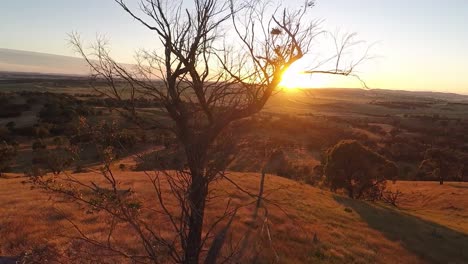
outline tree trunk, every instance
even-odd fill
[[[265,169],[263,169],[261,174],[261,178],[259,192],[257,201],[256,206],[254,212],[254,217],[253,215],[254,221],[257,217],[259,208],[260,208],[262,201],[263,194],[264,188],[264,183],[266,174]]]
[[[435,170],[435,173],[437,177],[439,180],[440,185],[443,185],[444,179],[443,175],[448,171],[446,167],[442,164],[441,166],[439,162],[439,167]]]
[[[354,191],[352,186],[349,186],[348,189],[348,194],[349,198],[355,199],[354,198]]]
[[[186,148],[187,161],[191,174],[191,183],[188,192],[188,198],[190,214],[187,216],[186,220],[188,223],[188,233],[184,255],[184,264],[195,264],[199,263],[200,253],[202,249],[202,237],[205,207],[207,194],[208,194],[208,185],[205,176],[205,165],[207,146],[202,144],[198,144],[192,142],[185,144]]]
[[[348,186],[346,186],[346,188],[348,191],[348,197],[352,199],[354,199],[354,192],[353,179],[352,181],[353,175],[350,175],[348,176],[346,181],[347,181]]]
[[[194,264],[199,263],[199,257],[201,249],[202,235],[204,216],[205,205],[207,193],[207,189],[203,175],[200,171],[192,175],[192,183],[190,187],[189,200],[191,208],[190,209],[190,215],[188,218],[189,223],[188,224],[189,231],[186,243],[187,245],[185,252],[185,259],[184,263],[189,264]]]
[[[438,176],[440,185],[443,185],[444,181],[443,175],[440,171],[438,174],[440,174]]]

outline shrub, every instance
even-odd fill
[[[7,103],[5,104],[0,104],[0,118],[9,118],[21,116],[22,112],[26,111],[30,109],[30,106],[25,104],[13,104]]]
[[[41,245],[33,246],[35,247],[31,250],[26,251],[21,254],[16,262],[16,263],[20,264],[35,263],[55,263],[60,262],[59,259],[59,252],[57,248],[53,245],[52,245],[44,244],[46,245]]]
[[[398,201],[401,196],[402,196],[402,192],[398,191],[387,191],[383,192],[382,199],[385,202],[396,207],[397,207]]]
[[[275,150],[271,155],[266,165],[265,166],[265,172],[269,173],[273,173],[283,177],[290,178],[292,177],[292,174],[291,165],[286,158],[284,152],[280,150]]]
[[[34,163],[41,168],[49,171],[56,175],[60,174],[62,172],[71,166],[73,162],[77,157],[77,153],[76,150],[69,146],[62,147],[58,147],[54,149],[40,149],[35,152],[35,156],[33,159],[33,163]]]
[[[47,94],[47,102],[40,111],[38,115],[43,122],[54,124],[61,126],[67,123],[78,120],[79,116],[86,116],[90,115],[93,111],[81,101],[77,100],[77,99],[70,96],[65,95],[51,94]]]
[[[35,137],[36,135],[34,129],[34,127],[30,126],[26,126],[28,127],[16,127],[14,130],[14,134],[18,136],[31,137]]]
[[[46,149],[46,144],[41,140],[37,140],[33,142],[32,147],[33,151],[37,151],[41,149]]]
[[[16,123],[13,121],[11,121],[9,122],[5,125],[10,131],[13,131],[16,126]]]
[[[36,125],[33,129],[35,136],[39,138],[44,138],[49,136],[50,135],[50,131],[49,127],[45,124],[38,124],[40,125]]]
[[[77,164],[74,171],[72,172],[77,173],[81,173],[85,172],[85,169],[84,168],[81,164]]]
[[[45,175],[46,173],[43,169],[38,166],[34,165],[29,170],[25,172],[25,176],[30,177],[41,177]]]
[[[40,151],[39,154],[40,156],[35,159],[35,160],[39,165],[48,170],[54,174],[58,175],[59,174],[71,165],[72,160],[73,160],[67,152],[61,149],[56,149],[54,150],[48,150]]]
[[[131,149],[135,146],[138,141],[138,137],[136,133],[131,130],[127,129],[122,129],[120,125],[115,122],[102,122],[96,125],[92,125],[88,124],[84,118],[81,122],[81,127],[79,127],[77,135],[72,138],[71,142],[76,143],[80,143],[95,142],[99,146],[104,148],[108,147],[112,147],[116,152],[116,154],[120,154],[121,152],[125,152]]]
[[[13,145],[8,144],[4,141],[5,142],[0,143],[0,176],[1,176],[3,172],[7,171],[10,168],[11,164],[16,156],[17,155],[17,151],[16,147],[12,146]]]
[[[0,141],[10,141],[11,138],[11,134],[9,130],[5,127],[0,127]]]
[[[304,171],[304,180],[307,184],[315,186],[322,182],[323,176],[323,165],[316,165],[310,172],[306,173]]]

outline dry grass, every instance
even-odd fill
[[[446,182],[443,186],[436,182],[408,182],[400,181],[391,188],[398,189],[404,193],[402,198],[400,207],[410,214],[452,229],[463,233],[468,234],[468,183],[464,183]]]
[[[269,218],[272,225],[274,250],[279,254],[280,263],[468,263],[468,184],[454,183],[447,183],[443,186],[430,182],[400,182],[391,188],[397,188],[404,193],[399,209],[350,200],[321,189],[273,176],[268,176],[265,193],[277,206],[269,205]],[[62,199],[53,198],[39,190],[30,190],[30,186],[21,183],[25,178],[0,179],[0,256],[13,256],[41,244],[51,244],[63,251],[71,245],[67,237],[76,233],[66,219],[69,218],[78,222],[88,234],[97,237],[102,236],[106,223],[98,215],[86,214],[86,209],[68,203]],[[224,208],[224,203],[230,198],[235,205],[248,202],[250,198],[238,192],[226,180],[215,184],[213,194],[222,197],[216,202],[210,203],[206,220],[208,225]],[[142,172],[120,172],[119,178],[125,186],[130,186],[137,191],[142,199],[150,201],[153,194]],[[252,209],[247,208],[238,212],[233,228],[234,238],[240,238],[252,224],[251,219]],[[259,183],[258,174],[245,174],[235,173],[230,176],[243,187],[252,191],[256,190]],[[273,248],[266,246],[261,254],[260,263],[271,263],[274,258]],[[75,175],[86,181],[95,180],[99,175],[89,173]],[[129,234],[124,233],[119,237],[131,247],[134,240]],[[313,235],[317,235],[318,241],[314,242]]]

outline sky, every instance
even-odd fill
[[[372,45],[371,54],[375,56],[357,68],[357,72],[370,88],[454,92],[468,94],[468,30],[465,26],[468,22],[468,0],[447,0],[443,1],[427,0],[318,0],[310,15],[318,19],[324,19],[323,28],[332,32],[356,32],[360,40],[366,41],[366,45]],[[24,50],[71,56],[75,55],[67,43],[67,34],[73,31],[79,32],[86,41],[92,41],[97,34],[105,35],[112,43],[112,54],[121,62],[132,63],[135,50],[142,48],[151,48],[156,46],[157,41],[154,35],[131,18],[112,0],[1,0],[0,17],[0,48]],[[290,74],[302,83],[314,87],[362,87],[361,82],[351,78],[338,78],[322,76],[300,76],[294,73],[307,65],[308,61],[304,60],[291,69]],[[130,4],[137,0],[128,0]]]

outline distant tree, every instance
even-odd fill
[[[73,162],[77,159],[78,154],[76,146],[71,145],[63,142],[63,140],[55,140],[56,145],[49,148],[40,140],[33,143],[33,155],[34,153],[33,162],[36,167],[51,172],[55,175],[57,175],[61,173],[71,166]]]
[[[394,140],[397,136],[401,134],[401,130],[398,128],[392,128],[389,133],[392,140]]]
[[[285,153],[281,149],[277,149],[273,151],[269,157],[268,161],[262,170],[268,173],[273,173],[278,175],[279,176],[290,178],[292,177],[291,172],[291,165],[287,159]]]
[[[459,169],[457,175],[457,180],[460,181],[468,181],[468,155],[464,155],[460,160],[460,162]]]
[[[431,148],[426,150],[424,157],[424,160],[420,163],[419,167],[420,171],[427,175],[431,175],[433,179],[437,179],[441,185],[445,182],[443,181],[447,179],[453,174],[457,173],[453,171],[457,169],[458,160],[455,153],[451,149],[437,148]]]
[[[51,150],[47,150],[44,157],[45,161],[46,169],[50,170],[52,173],[57,175],[61,173],[70,167],[75,159],[76,155],[71,149],[67,148],[59,148]]]
[[[9,142],[11,140],[12,136],[10,130],[5,127],[0,127],[0,141],[5,141]]]
[[[11,121],[9,122],[5,125],[10,131],[13,131],[16,126],[16,123],[13,121]]]
[[[0,143],[0,176],[9,168],[10,168],[12,161],[13,161],[17,154],[17,148],[13,146],[8,144],[4,141]]]
[[[313,169],[313,172],[316,177],[321,178],[323,175],[324,171],[323,164],[318,164],[320,165],[316,165]]]
[[[83,138],[94,138],[100,142],[97,142],[99,146],[110,147],[114,147],[115,154],[119,155],[123,152],[127,152],[133,148],[134,148],[139,139],[137,134],[134,131],[127,129],[121,127],[123,126],[115,121],[103,121],[96,124],[91,123],[84,117],[80,117],[80,126],[79,131],[76,136]],[[93,135],[89,134],[93,133]]]
[[[48,124],[42,123],[41,123],[34,126],[33,131],[36,137],[39,138],[45,138],[49,136],[50,134],[50,130]]]
[[[398,171],[396,165],[382,156],[365,147],[357,141],[351,140],[345,140],[340,142],[326,151],[324,170],[324,174],[332,190],[343,189],[347,191],[349,197],[358,199],[363,198],[378,198],[387,180],[391,180],[396,177]]]
[[[46,145],[43,141],[39,139],[39,140],[34,141],[32,145],[32,149],[33,151],[37,151],[41,149],[46,149],[47,146]]]

